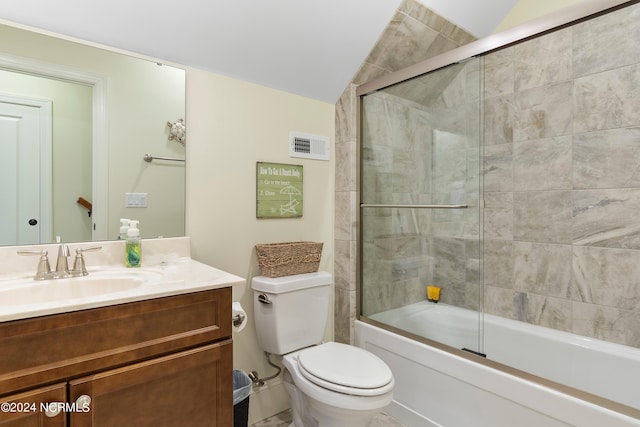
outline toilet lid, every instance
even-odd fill
[[[393,377],[389,367],[379,358],[366,350],[353,346],[332,342],[302,350],[298,355],[298,364],[304,376],[309,380],[323,387],[343,393],[361,395],[373,395],[385,393],[394,387],[392,383]]]

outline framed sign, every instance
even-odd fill
[[[256,177],[257,181],[256,190],[256,218],[291,218],[302,217],[303,213],[303,166],[277,163],[257,162],[256,167]]]

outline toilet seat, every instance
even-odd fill
[[[376,356],[364,349],[340,343],[330,342],[300,351],[297,355],[297,364],[303,376],[316,385],[340,393],[361,396],[372,396],[384,394],[392,390],[394,385],[392,373],[386,364]]]

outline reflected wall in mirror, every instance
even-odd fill
[[[4,184],[0,193],[0,245],[50,243],[59,235],[66,242],[117,239],[121,218],[138,219],[143,238],[184,236],[185,208],[185,163],[156,160],[150,163],[143,161],[145,152],[160,157],[185,159],[185,146],[169,138],[167,123],[185,118],[185,71],[174,67],[5,25],[0,25],[0,148],[0,177]],[[125,207],[126,193],[146,194],[147,207]],[[91,217],[87,206],[77,202],[82,198],[91,204]]]

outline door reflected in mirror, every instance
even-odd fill
[[[185,146],[171,136],[168,124],[185,118],[185,70],[5,25],[0,25],[0,178],[4,184],[0,193],[0,245],[52,243],[58,235],[66,242],[117,239],[121,218],[139,219],[142,238],[184,236],[186,162],[144,161],[144,155],[148,153],[156,157],[185,159]]]

